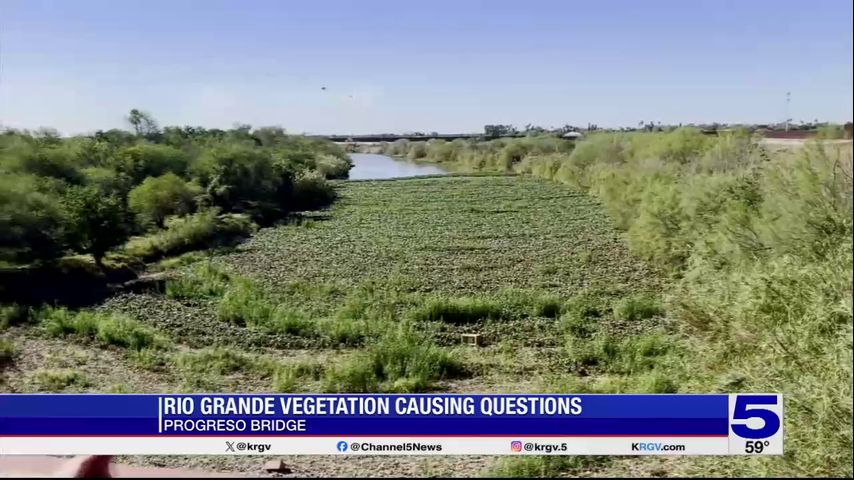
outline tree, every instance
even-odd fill
[[[137,136],[147,136],[159,133],[158,125],[151,115],[149,113],[141,111],[137,109],[132,109],[129,113],[127,119],[128,123],[133,127]]]
[[[147,225],[153,224],[160,228],[164,227],[164,221],[168,215],[183,215],[192,211],[194,194],[185,181],[170,172],[158,177],[149,177],[131,191],[128,197],[128,203],[130,210],[138,216],[142,224]]]
[[[0,176],[0,258],[9,261],[26,262],[36,260],[50,260],[62,255],[64,248],[63,218],[60,199],[50,192],[40,191],[38,179],[29,175],[5,174]]]
[[[206,190],[215,205],[221,207],[226,211],[241,211],[253,205],[280,203],[287,200],[280,195],[283,183],[289,183],[287,163],[283,163],[280,169],[275,165],[269,151],[248,146],[228,145],[208,150],[197,159],[192,168],[194,177]]]
[[[92,254],[98,267],[103,267],[102,260],[107,251],[112,247],[122,244],[128,237],[130,230],[129,216],[122,199],[116,195],[103,195],[99,188],[89,187],[72,187],[66,193],[65,197],[66,219],[66,226],[69,242],[75,250]]]
[[[183,151],[176,148],[164,145],[148,144],[140,144],[120,149],[117,156],[113,161],[112,167],[130,177],[134,184],[141,183],[146,177],[159,176],[171,171],[181,176],[186,172],[188,161],[187,155]]]
[[[517,129],[511,125],[485,125],[484,130],[485,136],[493,138],[498,137],[514,135],[518,133]]]

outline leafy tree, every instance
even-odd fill
[[[127,118],[128,123],[133,127],[137,136],[150,136],[159,133],[159,129],[157,123],[149,113],[141,111],[137,109],[131,109]]]
[[[517,129],[511,125],[485,125],[484,130],[485,136],[488,137],[494,138],[498,137],[514,135],[518,133]]]
[[[146,177],[159,176],[171,171],[181,176],[185,173],[188,163],[187,155],[182,151],[176,148],[164,145],[148,144],[140,144],[124,148],[119,151],[113,166],[116,170],[128,175],[135,184],[141,183]]]
[[[71,245],[78,251],[92,254],[98,266],[103,266],[102,260],[107,251],[112,247],[122,244],[128,237],[130,230],[129,215],[121,198],[116,195],[103,195],[99,188],[87,187],[71,187],[65,195],[66,219],[66,229]]]
[[[261,203],[280,203],[282,199],[278,194],[286,179],[288,169],[277,169],[268,150],[245,146],[227,145],[206,151],[192,167],[193,174],[211,198],[213,203],[227,211],[240,211]]]
[[[170,215],[181,215],[189,213],[193,206],[193,192],[188,186],[186,182],[173,173],[170,172],[158,177],[149,177],[141,184],[130,191],[128,198],[128,204],[131,211],[137,214],[143,224],[153,224],[162,229],[166,217]]]
[[[63,215],[60,207],[61,203],[57,197],[48,192],[40,191],[36,177],[27,175],[5,174],[0,176],[0,258],[9,261],[27,262],[34,260],[45,260],[58,257],[63,253],[64,247]]]

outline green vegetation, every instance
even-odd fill
[[[442,321],[457,324],[478,322],[483,320],[501,318],[501,308],[494,302],[477,298],[469,298],[449,299],[439,298],[430,300],[415,312],[415,319],[421,321]]]
[[[55,336],[76,335],[85,338],[93,339],[104,345],[113,345],[134,350],[139,350],[156,346],[162,342],[151,329],[133,319],[117,315],[86,311],[72,312],[63,308],[47,308],[41,314],[45,330],[51,335]]]
[[[104,270],[125,257],[159,261],[163,287],[114,295],[94,310],[32,309],[11,303],[0,308],[0,317],[19,375],[3,378],[9,391],[58,391],[88,388],[98,391],[401,392],[782,392],[786,399],[786,456],[779,458],[668,458],[665,472],[671,475],[851,476],[852,196],[850,147],[816,143],[795,151],[767,151],[742,132],[713,137],[688,129],[654,133],[593,134],[576,144],[546,135],[481,142],[394,142],[388,152],[481,174],[338,184],[332,191],[325,179],[340,176],[348,164],[327,144],[267,129],[212,132],[158,127],[137,116],[138,133],[103,132],[89,140],[33,138],[38,154],[12,155],[13,149],[30,149],[6,138],[0,156],[16,181],[0,180],[25,205],[0,203],[0,221],[23,227],[3,231],[4,258],[19,262],[39,260],[41,249],[54,257],[69,252],[65,207],[53,202],[77,188],[114,192],[116,217],[104,213],[99,228],[128,226],[126,247],[103,253]],[[502,459],[484,473],[496,476],[532,476],[661,474],[655,459],[605,459],[594,457],[522,457]],[[323,204],[339,197],[326,212],[302,212],[298,221],[261,229],[242,247],[201,253],[192,250],[225,246],[289,211]],[[103,249],[79,238],[73,251],[96,253]],[[480,334],[481,346],[461,346],[460,334]],[[87,151],[85,158],[63,151],[66,144]],[[79,162],[79,158],[107,159],[100,163]],[[121,144],[114,158],[109,142]]]
[[[449,352],[424,339],[421,334],[413,330],[411,326],[403,325],[398,329],[387,335],[377,344],[371,347],[345,364],[328,371],[324,389],[331,392],[357,392],[361,393],[384,392],[423,392],[431,389],[436,381],[462,375],[463,371],[461,363]]]
[[[62,369],[64,370],[38,370],[33,373],[31,380],[38,391],[49,392],[61,392],[70,389],[79,391],[91,385],[89,381],[81,371]]]
[[[651,344],[615,344],[611,338],[594,335],[581,320],[585,313],[572,308],[561,321],[569,332],[593,340],[572,341],[569,348],[577,364],[608,365],[607,370],[621,375],[636,370],[631,365],[659,368],[672,385],[654,381],[646,386],[688,391],[730,390],[735,391],[780,391],[787,395],[787,456],[783,462],[741,463],[722,459],[726,475],[851,475],[851,390],[852,158],[850,146],[840,147],[816,143],[794,151],[778,151],[770,163],[768,153],[741,132],[711,138],[688,128],[665,133],[592,135],[570,153],[531,150],[532,139],[459,145],[455,148],[429,142],[425,157],[461,169],[518,172],[559,181],[598,197],[617,224],[635,254],[665,267],[677,278],[674,291],[667,299],[669,315],[679,320],[679,330],[692,347],[680,353],[681,362],[659,359],[658,343],[678,345],[682,336]],[[662,308],[651,298],[632,296],[613,306],[617,320],[632,321],[662,314]],[[611,379],[597,387],[639,389],[642,376],[636,382]],[[817,442],[834,447],[817,449]],[[820,374],[813,365],[823,365]],[[527,149],[521,159],[516,153]]]
[[[242,214],[256,222],[269,223],[293,211],[326,206],[336,197],[328,178],[346,178],[351,164],[344,151],[329,142],[286,134],[280,129],[239,127],[228,131],[186,127],[159,127],[149,114],[135,110],[127,117],[136,134],[115,130],[65,139],[48,130],[36,132],[4,130],[0,134],[0,260],[13,263],[50,262],[70,253],[89,253],[99,267],[110,250],[119,250],[129,236],[149,233],[151,237],[133,240],[127,251],[145,260],[215,245],[216,238],[250,234],[249,220],[235,220],[234,214]]]
[[[610,457],[586,456],[526,456],[519,458],[503,458],[493,467],[486,472],[486,476],[496,478],[554,478],[568,473],[577,475],[586,471],[596,470],[608,465],[611,461]]]
[[[0,369],[13,362],[16,352],[15,347],[12,341],[4,338],[0,338]]]

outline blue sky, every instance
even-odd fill
[[[428,2],[299,0],[125,0],[0,0],[0,124],[19,128],[54,127],[67,134],[124,126],[123,115],[133,107],[150,111],[161,123],[229,127],[237,122],[281,126],[292,132],[345,133],[424,131],[480,131],[485,123],[553,125],[597,123],[602,126],[636,125],[640,120],[668,122],[773,122],[785,119],[785,92],[791,91],[790,116],[795,120],[847,121],[852,119],[852,6],[851,0],[771,1],[682,0],[652,1],[432,0]]]

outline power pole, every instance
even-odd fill
[[[791,92],[786,91],[786,96],[785,117],[785,131],[788,132],[789,130],[789,121],[790,123],[789,111],[791,95]]]

